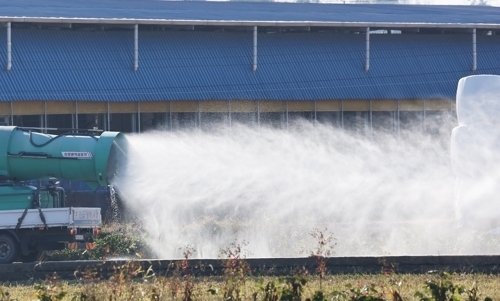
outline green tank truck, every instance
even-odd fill
[[[68,134],[52,135],[38,132],[32,129],[9,126],[0,126],[0,263],[11,263],[15,261],[34,261],[42,251],[60,250],[82,245],[92,248],[94,236],[99,233],[102,221],[100,208],[66,207],[64,188],[58,187],[58,180],[74,180],[83,181],[93,188],[111,185],[126,157],[126,140],[123,134],[118,132],[80,131],[71,130]],[[48,180],[49,184],[42,187],[35,187],[24,183],[32,180]]]

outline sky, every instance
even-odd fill
[[[484,3],[484,4],[492,6],[500,6],[500,0],[487,0],[483,1],[477,0],[406,0],[408,1],[403,0],[398,2],[406,2],[410,4],[418,4],[439,5],[480,5]]]
[[[395,1],[387,0],[318,0],[318,2],[323,3],[393,3],[410,4],[433,5],[481,5],[496,6],[500,6],[500,0],[399,0]],[[304,1],[298,0],[274,0],[274,2],[317,2],[314,0],[309,0],[311,1],[303,0]],[[215,1],[221,1],[217,0]]]

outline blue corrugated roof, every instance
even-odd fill
[[[364,71],[365,55],[365,35],[311,32],[272,34],[258,33],[258,72],[252,72],[252,33],[234,32],[173,31],[139,31],[139,70],[133,71],[133,31],[96,31],[92,32],[65,30],[12,29],[12,71],[0,70],[0,100],[69,100],[112,101],[239,99],[252,100],[365,99],[453,98],[459,78],[471,74],[472,62],[471,36],[463,34],[432,35],[424,34],[371,34],[371,56],[369,73]],[[478,35],[477,39],[478,73],[500,74],[500,36],[488,36]],[[5,67],[5,43],[0,43],[0,65]],[[5,31],[0,31],[0,41],[6,39]]]
[[[500,7],[476,6],[449,6],[370,4],[322,4],[300,3],[248,2],[178,1],[138,0],[42,0],[1,0],[0,5],[0,15],[8,17],[40,17],[73,18],[159,19],[164,20],[214,20],[237,21],[297,21],[342,22],[401,22],[448,23],[452,24],[463,23],[489,23],[500,24]]]

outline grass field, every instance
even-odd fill
[[[53,277],[41,282],[1,284],[0,289],[0,300],[109,300],[253,300],[275,301],[282,300],[379,300],[489,300],[500,300],[500,277],[496,275],[472,274],[456,274],[444,276],[438,273],[425,275],[392,274],[324,276],[321,280],[319,276],[299,276],[278,278],[229,275],[218,277],[209,277],[192,278],[187,275],[181,276],[165,277],[149,274],[134,280],[130,279],[131,274],[118,274],[110,280],[91,279],[62,282]],[[436,289],[434,294],[430,291],[433,283]],[[444,294],[438,294],[439,288]]]
[[[310,274],[302,270],[294,271],[290,277],[268,277],[252,275],[245,260],[245,244],[235,243],[220,251],[220,256],[224,270],[224,276],[200,277],[191,275],[188,259],[193,256],[194,250],[188,247],[183,250],[184,260],[179,261],[166,276],[155,273],[152,269],[144,269],[132,260],[119,267],[110,279],[102,279],[89,272],[71,281],[62,281],[54,274],[43,281],[28,281],[16,283],[0,283],[0,301],[10,301],[39,300],[43,301],[60,300],[84,301],[111,300],[158,300],[181,301],[209,300],[236,301],[320,301],[333,300],[360,301],[394,301],[411,300],[434,301],[469,301],[500,300],[500,276],[473,273],[449,274],[439,271],[426,274],[399,274],[390,268],[382,270],[379,274],[335,275],[327,275],[328,268],[322,259],[332,255],[336,242],[331,232],[315,230],[310,233],[316,243],[307,253],[318,258],[318,268]],[[52,260],[98,259],[103,260],[112,256],[124,256],[133,257],[150,252],[148,246],[130,225],[114,225],[105,227],[96,242],[97,249],[92,252],[69,250],[58,252],[53,256]]]

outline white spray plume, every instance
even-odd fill
[[[457,114],[459,126],[453,129],[451,139],[451,157],[452,167],[457,177],[455,196],[458,212],[459,223],[467,227],[471,227],[480,221],[488,227],[492,229],[500,227],[499,215],[500,209],[500,203],[499,199],[500,193],[500,146],[500,93],[497,89],[500,85],[500,75],[473,75],[461,79],[458,84],[457,93]]]
[[[328,126],[300,122],[289,132],[277,129],[257,128],[238,125],[209,132],[175,132],[155,131],[129,136],[130,148],[128,170],[115,185],[129,209],[139,217],[148,234],[149,241],[160,258],[178,258],[182,256],[181,247],[194,246],[197,258],[217,258],[221,250],[235,241],[246,241],[249,257],[296,257],[308,255],[305,251],[315,249],[316,243],[309,233],[315,229],[327,229],[333,233],[337,243],[334,249],[334,256],[375,255],[457,254],[482,254],[496,251],[498,244],[475,232],[456,228],[453,194],[455,177],[450,167],[449,144],[450,131],[445,130],[435,138],[413,132],[404,138],[378,132],[371,138],[358,137],[348,132]]]

